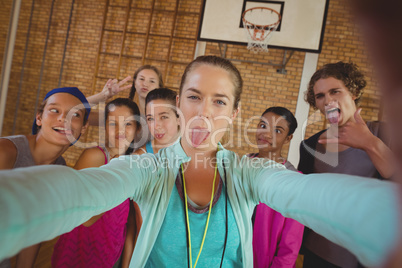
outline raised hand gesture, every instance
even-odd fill
[[[343,125],[338,128],[338,132],[335,138],[321,139],[318,142],[322,144],[333,144],[337,143],[351,147],[360,149],[365,150],[372,142],[376,138],[370,131],[365,122],[361,116],[360,113],[362,109],[358,108],[354,114],[354,120],[352,119],[347,122]]]
[[[131,80],[131,76],[127,76],[127,77],[120,81],[120,82],[116,79],[109,79],[106,83],[102,91],[94,95],[88,97],[87,99],[91,104],[92,105],[96,105],[101,102],[105,102],[112,97],[121,92],[127,89],[130,89],[132,85],[130,84],[126,85],[127,82]]]
[[[351,147],[363,150],[367,153],[376,168],[383,178],[390,178],[394,174],[395,168],[393,155],[391,151],[379,138],[372,134],[360,114],[362,108],[359,108],[354,115],[354,120],[350,120],[338,129],[338,134],[336,138],[320,139],[318,142],[322,144],[328,144],[337,143]]]
[[[109,79],[106,83],[102,91],[101,92],[104,96],[105,97],[105,101],[114,96],[120,92],[126,90],[126,89],[130,89],[132,85],[131,84],[127,85],[125,85],[127,82],[131,80],[131,76],[127,76],[127,77],[120,81],[120,82],[116,79]]]

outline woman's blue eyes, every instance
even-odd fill
[[[201,99],[197,96],[191,95],[187,97],[192,100],[196,100]],[[219,105],[226,105],[226,102],[225,102],[221,100],[216,100],[215,102]]]

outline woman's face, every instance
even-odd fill
[[[153,100],[147,104],[146,109],[146,118],[149,130],[154,138],[155,144],[168,146],[172,143],[177,140],[179,133],[179,121],[174,110],[176,107],[171,105],[168,101],[162,100]]]
[[[155,89],[160,87],[159,82],[159,78],[157,73],[151,69],[144,69],[138,73],[137,77],[135,81],[135,85],[136,91],[139,97],[145,99],[145,98],[149,92]]]
[[[354,114],[357,110],[354,100],[356,99],[344,84],[342,81],[332,77],[324,78],[318,80],[313,87],[316,107],[325,115],[330,124],[337,124],[340,126],[344,125],[345,123],[354,118]]]
[[[185,125],[184,136],[181,141],[186,143],[193,148],[206,149],[216,148],[217,144],[221,139],[229,126],[238,113],[238,109],[234,110],[234,86],[229,73],[225,70],[221,68],[204,64],[196,67],[188,73],[186,80],[183,85],[181,94],[177,99],[177,105],[183,114]]]
[[[286,119],[281,116],[271,112],[267,112],[261,117],[260,121],[257,126],[256,139],[258,147],[260,151],[269,152],[280,152],[284,144],[290,141],[293,135],[288,136],[289,130],[289,125]]]
[[[37,124],[40,128],[39,134],[47,140],[48,142],[59,145],[69,145],[74,142],[85,132],[86,128],[83,123],[85,115],[85,110],[80,100],[74,96],[68,93],[57,93],[50,96],[46,101],[42,114],[37,114],[36,118]]]
[[[118,149],[121,154],[125,152],[129,148],[130,144],[134,139],[136,132],[136,125],[134,116],[129,108],[125,106],[119,106],[109,105],[109,112],[106,122],[107,146],[112,149]]]

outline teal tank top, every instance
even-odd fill
[[[148,141],[146,144],[146,152],[149,153],[154,154],[154,151],[153,150],[151,141]]]
[[[188,267],[187,252],[187,244],[184,206],[182,198],[182,188],[181,181],[178,176],[176,180],[176,187],[173,188],[165,218],[149,258],[145,267]],[[225,239],[225,199],[226,193],[224,189],[222,180],[220,180],[219,186],[214,197],[214,201],[211,213],[209,225],[202,252],[197,263],[197,268],[208,268],[220,266]],[[229,200],[228,203],[228,234],[226,248],[222,267],[242,267],[242,257],[240,238],[237,226]],[[209,206],[204,209],[195,209],[189,201],[189,216],[191,236],[192,254],[192,260],[194,266],[199,251],[204,232],[205,225],[208,217]]]

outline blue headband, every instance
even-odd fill
[[[57,88],[52,90],[48,92],[43,100],[44,101],[54,94],[59,93],[67,93],[72,95],[79,99],[83,104],[86,110],[85,120],[87,120],[91,110],[90,104],[88,102],[85,96],[78,88],[74,87],[65,87],[63,88]],[[36,123],[36,117],[35,119],[32,128],[32,133],[33,135],[37,134],[37,131],[38,127]]]

